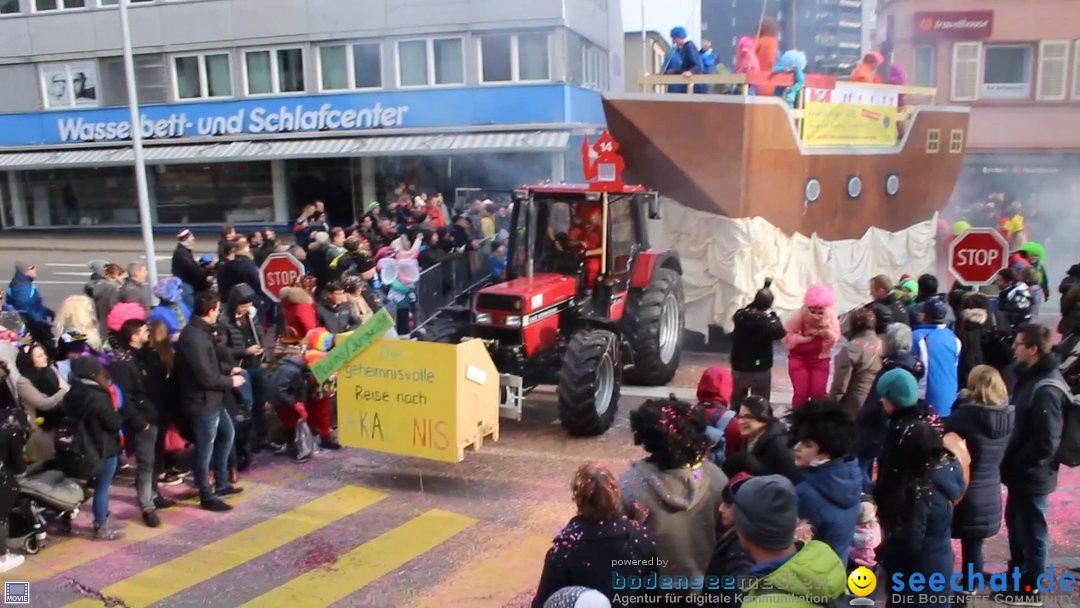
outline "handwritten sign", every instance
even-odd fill
[[[326,356],[311,367],[311,372],[320,383],[324,382],[351,360],[394,327],[394,320],[385,308],[379,310],[375,315],[328,352]]]

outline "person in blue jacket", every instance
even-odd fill
[[[50,347],[54,344],[55,340],[52,334],[51,324],[54,317],[54,312],[45,306],[43,300],[34,283],[37,273],[36,265],[18,261],[15,264],[15,273],[6,291],[7,304],[23,316],[35,340]]]
[[[672,29],[670,33],[673,44],[672,50],[665,61],[663,74],[681,74],[685,76],[704,73],[704,68],[701,56],[695,44],[689,40],[686,29],[680,25]],[[667,91],[673,93],[687,93],[687,85],[669,85]]]
[[[846,565],[857,523],[862,495],[862,475],[856,459],[851,454],[854,438],[854,421],[851,415],[834,400],[810,401],[792,414],[791,436],[796,442],[793,450],[795,463],[803,472],[802,480],[795,485],[799,517],[808,521],[815,530],[815,538],[829,545]]]
[[[950,415],[952,406],[956,399],[959,387],[958,374],[961,346],[961,342],[952,329],[947,327],[946,318],[948,313],[947,306],[941,299],[927,300],[922,306],[922,324],[913,329],[913,352],[923,364],[926,370],[925,399],[939,417],[946,418]]]
[[[702,74],[713,74],[717,72],[718,59],[710,40],[701,40],[700,56],[702,65]],[[693,91],[697,94],[704,94],[712,92],[714,87],[708,84],[696,84]]]

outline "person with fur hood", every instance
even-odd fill
[[[300,341],[312,330],[318,326],[314,295],[317,287],[317,280],[314,276],[308,275],[300,278],[293,286],[283,288],[280,293],[282,310],[284,318],[283,336],[294,343]]]
[[[793,388],[792,408],[797,408],[811,399],[824,399],[828,396],[827,385],[831,364],[831,350],[841,337],[839,321],[835,312],[835,296],[830,288],[819,283],[809,286],[804,298],[804,306],[784,323],[787,333],[782,342],[789,353],[789,374]]]

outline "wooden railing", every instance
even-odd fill
[[[793,82],[793,75],[789,73],[756,72],[751,74],[694,74],[689,76],[675,75],[641,74],[638,79],[639,86],[643,92],[654,86],[688,85],[688,94],[693,94],[693,84],[738,86],[741,94],[749,93],[749,85],[757,85],[790,86]],[[902,95],[921,98],[929,98],[931,104],[935,102],[938,90],[934,87],[869,83],[859,83],[868,86],[879,87],[884,90],[890,90]],[[833,76],[807,73],[805,77],[805,86],[812,88],[834,88],[837,82],[846,82]]]

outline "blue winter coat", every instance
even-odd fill
[[[823,465],[804,469],[803,478],[795,487],[797,493],[799,517],[808,520],[815,530],[815,538],[829,545],[846,565],[851,547],[860,508],[862,489],[862,474],[854,457],[841,460],[834,460]]]
[[[970,482],[962,502],[956,506],[952,528],[952,538],[984,539],[992,537],[1000,531],[1002,516],[1000,465],[1014,425],[1015,408],[1011,406],[990,406],[969,404],[963,397],[954,407],[951,416],[945,421],[945,431],[956,433],[966,440],[971,459]]]
[[[16,273],[11,281],[7,290],[7,301],[10,306],[26,317],[29,321],[39,323],[47,323],[53,315],[52,311],[46,307],[40,294],[33,283],[34,279],[22,273]]]
[[[926,401],[940,417],[945,418],[949,416],[959,388],[958,369],[961,344],[955,333],[943,325],[924,325],[913,330],[913,350],[926,367]]]
[[[881,562],[890,579],[896,573],[901,573],[906,581],[915,573],[921,573],[927,581],[934,573],[941,573],[947,585],[953,572],[954,558],[950,533],[953,513],[952,501],[960,497],[965,487],[962,470],[957,460],[949,458],[934,467],[928,488],[921,493],[916,503],[911,524],[904,528],[884,530],[884,541],[881,551]],[[896,605],[911,606],[938,606],[947,605],[948,592],[936,596],[925,586],[922,592],[916,592],[906,589],[903,593],[908,595]],[[930,596],[926,604],[918,602],[920,594]]]

